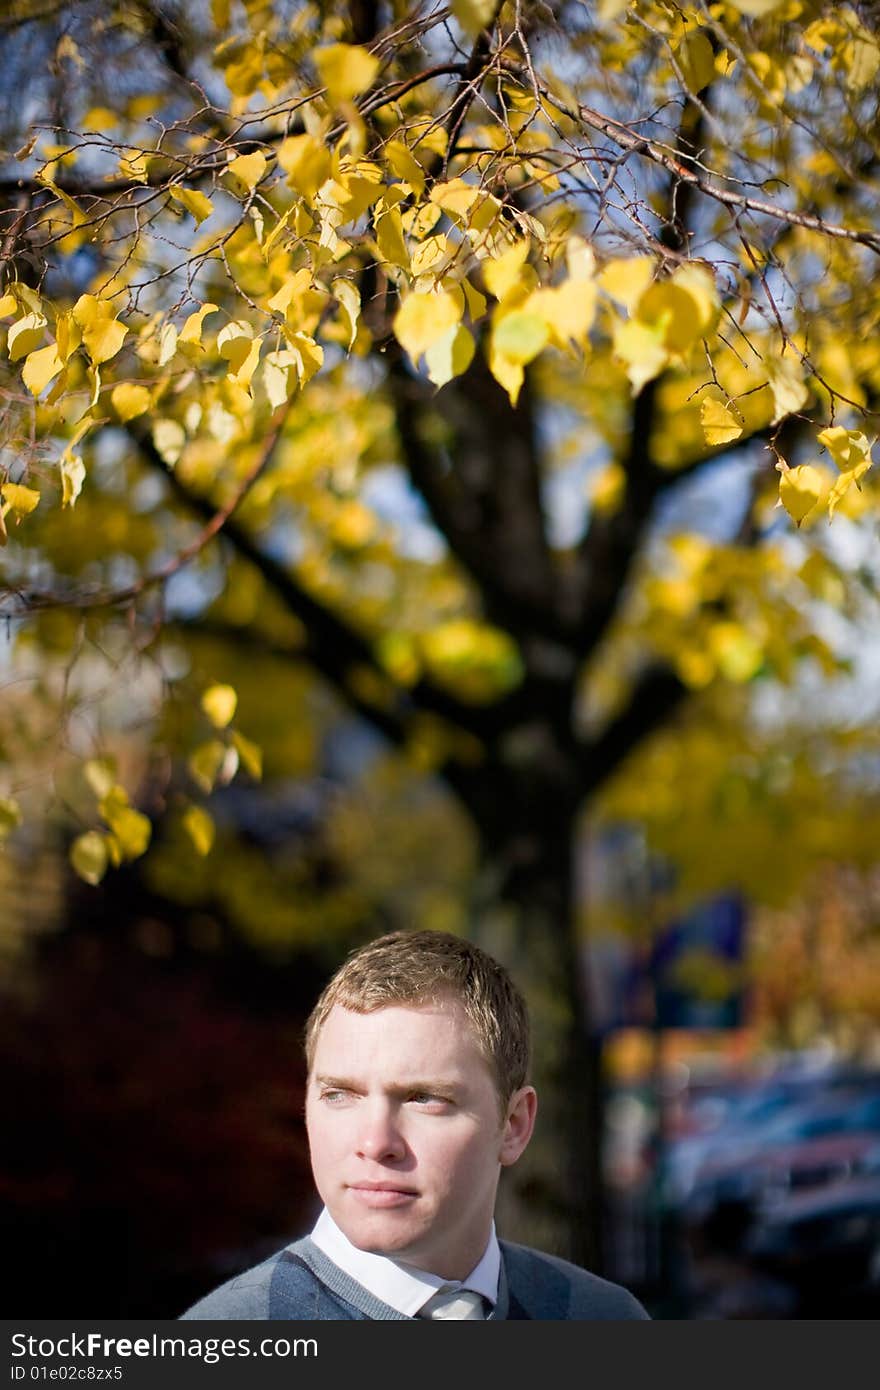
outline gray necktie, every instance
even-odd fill
[[[481,1295],[471,1290],[442,1288],[429,1299],[418,1312],[419,1317],[435,1320],[444,1319],[458,1319],[481,1320],[485,1319],[484,1300]]]

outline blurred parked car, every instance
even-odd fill
[[[851,1316],[876,1315],[880,1310],[880,1176],[865,1176],[811,1191],[796,1193],[766,1208],[746,1239],[744,1248],[753,1265],[790,1285],[798,1291],[800,1315],[833,1316],[845,1307]]]
[[[750,1158],[737,1160],[729,1164],[718,1162],[708,1165],[696,1182],[684,1208],[684,1214],[689,1221],[702,1220],[722,1202],[741,1202],[752,1208],[765,1207],[794,1193],[845,1181],[852,1177],[880,1175],[880,1131],[864,1131],[809,1138],[789,1144],[763,1147]]]
[[[720,1201],[751,1201],[762,1193],[765,1175],[772,1164],[780,1174],[791,1160],[791,1149],[819,1139],[864,1136],[866,1149],[870,1151],[872,1134],[880,1140],[880,1081],[854,1088],[826,1091],[808,1099],[786,1099],[780,1102],[774,1092],[773,1102],[747,1113],[745,1121],[732,1119],[713,1135],[714,1143],[691,1156],[691,1165],[673,1198],[681,1209],[698,1219]],[[803,1154],[802,1175],[808,1184],[812,1154]]]

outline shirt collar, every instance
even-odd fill
[[[349,1241],[324,1207],[311,1234],[312,1242],[339,1267],[376,1297],[404,1315],[415,1316],[427,1300],[440,1288],[467,1288],[478,1292],[494,1306],[497,1300],[500,1269],[500,1251],[493,1222],[487,1247],[478,1263],[463,1281],[450,1281],[429,1272],[416,1269],[385,1256],[360,1250]]]

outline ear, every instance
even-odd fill
[[[503,1129],[499,1160],[502,1166],[509,1166],[515,1163],[525,1149],[533,1133],[537,1107],[537,1096],[533,1087],[525,1086],[513,1094],[508,1105],[507,1115]]]

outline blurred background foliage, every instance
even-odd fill
[[[867,428],[876,414],[880,367],[870,248],[696,200],[663,166],[602,164],[612,182],[562,225],[526,157],[529,132],[517,119],[497,187],[554,242],[588,230],[618,289],[604,294],[592,342],[532,360],[516,409],[482,359],[437,391],[397,348],[390,330],[398,285],[377,275],[366,235],[341,263],[367,304],[352,344],[341,304],[308,288],[297,309],[325,345],[325,367],[292,402],[274,453],[221,532],[159,586],[137,586],[177,558],[256,467],[272,416],[259,392],[251,420],[213,348],[202,376],[185,360],[166,381],[148,352],[131,366],[157,391],[143,432],[110,404],[84,450],[88,479],[73,507],[6,508],[0,786],[0,1046],[12,1105],[0,1174],[3,1222],[21,1269],[15,1313],[173,1316],[196,1293],[302,1230],[314,1212],[302,1132],[300,1030],[315,993],[349,948],[385,930],[416,925],[473,934],[514,968],[534,1006],[546,1129],[506,1196],[510,1232],[605,1266],[599,1145],[610,1092],[635,1069],[650,1078],[659,1054],[648,1001],[642,1038],[629,1055],[589,1015],[589,941],[608,932],[645,954],[670,921],[715,894],[737,892],[748,905],[748,950],[735,978],[704,956],[682,967],[689,990],[708,1001],[735,985],[746,1001],[743,1027],[705,1045],[747,1059],[821,1045],[876,1065],[880,1019],[880,908],[877,883],[878,705],[876,482],[868,471],[826,519],[833,472],[817,454],[816,427],[840,417]],[[320,42],[385,43],[401,79],[440,54],[468,57],[458,6],[393,51],[404,4],[15,3],[0,17],[2,226],[11,235],[37,163],[59,181],[98,177],[95,150],[70,155],[72,131],[108,132],[116,177],[154,179],[164,198],[127,269],[151,279],[143,311],[170,312],[181,286],[167,265],[201,244],[167,191],[166,151],[191,157],[249,110],[311,84],[310,51]],[[527,30],[563,98],[598,103],[732,180],[758,172],[767,195],[789,188],[795,211],[862,228],[877,216],[876,7],[792,3],[777,5],[527,5]],[[689,243],[718,273],[732,336],[668,359],[634,396],[633,363],[615,347],[621,283],[645,251],[675,265]],[[55,456],[77,424],[24,393],[3,360],[4,477],[57,489]],[[206,267],[198,292],[237,315],[303,270],[296,245],[265,257],[252,218]],[[93,238],[68,224],[41,285],[60,306],[97,285],[120,253],[110,229]],[[796,525],[778,504],[780,459],[822,472],[822,498]],[[590,875],[620,828],[640,846],[634,881],[603,898]],[[81,1270],[76,1306],[40,1306],[46,1247]],[[410,135],[453,98],[452,74],[401,103],[402,132]],[[735,399],[739,434],[708,442],[700,406]],[[805,372],[782,412],[765,363],[791,362],[793,344]],[[40,280],[39,238],[59,229],[37,213],[32,243],[16,250],[19,281]],[[552,137],[590,163],[596,142],[563,120]],[[474,109],[464,129],[491,146],[501,127]],[[496,78],[487,101],[496,117],[512,93]],[[225,189],[217,205],[238,217],[246,199]],[[70,392],[84,400],[87,368],[77,358]],[[68,854],[81,835],[92,839],[75,875]],[[107,860],[107,832],[128,848],[118,867]],[[269,149],[280,133],[267,116],[255,142]],[[397,116],[377,128],[380,147],[395,133]]]

